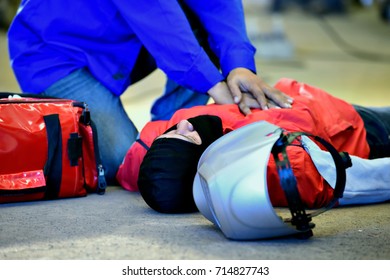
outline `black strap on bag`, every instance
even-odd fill
[[[58,197],[60,189],[62,176],[62,135],[60,123],[58,114],[51,114],[43,117],[45,123],[47,135],[48,145],[48,157],[46,163],[44,167],[44,174],[46,178],[47,189],[45,193],[45,199],[54,199]]]
[[[328,210],[334,206],[343,195],[346,181],[346,169],[353,165],[348,153],[344,152],[339,153],[331,144],[320,137],[301,132],[282,134],[278,141],[273,145],[272,152],[276,164],[281,185],[286,195],[286,197],[292,218],[284,221],[290,223],[300,232],[299,238],[308,238],[313,235],[312,230],[315,225],[311,223],[312,217],[316,216]],[[317,141],[323,145],[330,153],[334,161],[337,175],[336,182],[333,194],[333,198],[326,206],[311,213],[307,214],[298,191],[296,179],[294,175],[287,155],[286,148],[294,142],[297,138],[303,135],[312,137]]]

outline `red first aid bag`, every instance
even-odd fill
[[[91,118],[87,105],[83,102],[22,94],[16,95],[5,93],[0,93],[0,203],[85,196],[89,192],[96,192],[100,194],[104,194],[106,186],[103,167],[100,160],[97,133]]]

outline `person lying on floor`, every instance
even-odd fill
[[[221,105],[211,104],[177,111],[169,121],[148,122],[142,130],[138,139],[129,150],[117,174],[117,179],[124,188],[131,191],[139,190],[146,203],[154,210],[165,213],[181,213],[197,211],[192,192],[192,185],[197,169],[197,163],[203,152],[210,144],[227,133],[254,122],[265,121],[278,126],[289,132],[299,131],[318,136],[330,143],[339,151],[344,151],[351,155],[353,166],[347,170],[347,180],[343,198],[339,201],[339,205],[376,203],[390,200],[390,107],[378,108],[370,108],[354,105],[333,96],[321,89],[290,79],[281,79],[274,87],[294,98],[292,109],[272,108],[268,110],[253,109],[251,114],[244,116],[236,105]],[[301,146],[292,146],[287,150],[292,169],[297,180],[298,188],[303,203],[309,208],[321,208],[333,199],[333,189],[317,170],[308,153]],[[267,172],[268,192],[273,206],[287,206],[285,195],[279,183],[279,179],[273,159],[270,157]]]

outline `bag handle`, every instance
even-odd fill
[[[61,184],[62,174],[62,136],[61,127],[58,114],[51,114],[43,117],[45,123],[47,135],[48,145],[48,157],[46,163],[44,167],[44,174],[46,178],[47,189],[45,193],[45,199],[51,199],[58,198],[59,193]]]

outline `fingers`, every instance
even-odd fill
[[[233,97],[235,103],[239,105],[240,110],[245,114],[249,113],[251,108],[260,108],[264,110],[271,108],[292,108],[293,99],[277,89],[270,86],[262,80],[263,79],[249,70],[244,68],[234,68],[229,74],[227,78],[227,84]],[[248,103],[248,100],[244,101],[244,97],[247,93],[251,94],[253,100],[257,101],[258,107]]]
[[[256,99],[249,93],[243,93],[241,102],[238,105],[238,106],[240,110],[244,115],[248,115],[251,114],[251,109],[256,108],[260,108],[260,107]]]
[[[261,109],[264,110],[268,110],[269,108],[268,101],[265,95],[261,89],[259,88],[254,87],[254,90],[253,88],[252,93],[255,98],[260,106]]]
[[[230,82],[228,83],[229,87],[230,91],[231,91],[234,102],[234,103],[238,104],[242,99],[242,93],[239,87],[236,83],[232,82]]]
[[[271,100],[268,100],[268,107],[271,109],[281,109],[281,107],[279,105],[275,104],[275,102]]]
[[[293,98],[274,88],[267,86],[262,88],[264,93],[270,101],[272,101],[275,105],[280,107],[283,108],[291,108],[293,103]]]
[[[271,108],[292,108],[293,99],[292,98],[276,89],[269,87],[264,88],[264,90],[255,87],[252,89],[248,88],[248,92],[242,93],[242,99],[239,105],[240,110],[245,114],[247,114],[250,112],[250,108],[259,108],[263,110],[267,110]]]
[[[251,94],[246,92],[242,94],[242,99],[238,106],[240,110],[244,115],[248,115],[251,113],[251,109],[261,109],[261,108],[256,98]],[[282,109],[282,107],[275,103],[276,102],[267,98],[266,99],[268,109]],[[288,96],[285,96],[286,99],[288,99]]]
[[[240,110],[244,115],[248,115],[251,114],[251,110],[249,106],[247,106],[244,102],[240,102],[238,105],[238,106]]]

